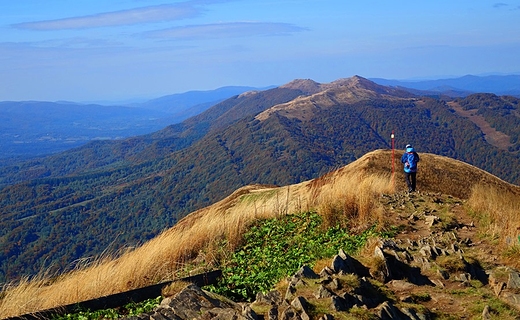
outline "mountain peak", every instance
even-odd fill
[[[354,76],[349,78],[339,79],[329,83],[321,84],[309,79],[303,80],[295,80],[281,87],[301,90],[307,93],[289,102],[274,106],[257,115],[256,119],[260,120],[264,120],[268,118],[272,115],[281,112],[286,117],[307,120],[312,118],[316,109],[321,109],[336,106],[339,104],[344,104],[353,103],[364,100],[384,97],[389,98],[409,99],[415,96],[408,92],[399,89],[382,86],[360,76]]]
[[[280,88],[300,90],[307,94],[312,94],[321,91],[321,84],[310,79],[296,79],[284,85],[280,86]]]

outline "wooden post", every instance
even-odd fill
[[[394,132],[392,129],[391,139],[392,157],[392,167],[391,165],[392,170],[391,177],[392,187],[395,191],[395,148],[394,139],[395,137]]]

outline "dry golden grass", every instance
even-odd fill
[[[520,247],[520,193],[515,191],[515,189],[505,190],[499,190],[483,185],[477,185],[472,188],[472,193],[468,201],[468,205],[472,210],[479,223],[480,232],[490,238],[498,240],[499,246],[504,250],[511,249],[511,247]]]
[[[371,223],[385,224],[385,212],[379,201],[381,194],[405,189],[402,174],[398,169],[393,184],[391,174],[391,151],[379,150],[370,153],[347,166],[316,179],[284,187],[254,185],[241,188],[225,199],[210,206],[192,213],[180,221],[175,226],[139,247],[116,256],[95,260],[74,271],[52,279],[42,276],[38,279],[29,281],[25,280],[6,288],[0,301],[0,318],[18,315],[86,300],[145,286],[203,271],[218,263],[221,258],[229,254],[241,243],[243,234],[255,220],[276,217],[290,213],[314,210],[321,214],[328,225],[342,224],[354,230],[361,229]],[[488,188],[492,187],[500,192],[515,187],[475,167],[450,159],[428,154],[421,154],[417,188],[422,191],[441,192],[465,199],[469,198],[472,186],[479,184]],[[512,226],[511,231],[518,225],[512,213],[508,220],[496,220],[496,225],[507,223]],[[502,201],[497,194],[496,203]],[[396,158],[396,169],[400,167]],[[489,219],[499,219],[498,215]]]
[[[318,213],[324,218],[324,227],[329,227],[339,225],[346,228],[353,229],[360,227],[365,227],[376,222],[380,225],[384,225],[384,210],[378,200],[381,195],[393,192],[393,188],[389,174],[380,174],[368,175],[364,172],[360,171],[350,175],[344,175],[340,171],[336,171],[328,176],[320,179],[326,179],[326,183],[323,183],[319,193],[315,199],[315,205]],[[320,183],[318,178],[314,183]]]

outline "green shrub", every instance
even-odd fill
[[[230,260],[223,267],[223,276],[219,284],[208,288],[209,290],[239,301],[252,301],[258,292],[266,292],[272,289],[277,282],[294,273],[303,265],[312,266],[317,260],[334,256],[341,249],[348,253],[352,253],[359,249],[366,241],[368,237],[375,234],[372,228],[359,235],[351,235],[347,230],[337,227],[333,227],[325,230],[321,227],[322,219],[316,212],[308,212],[296,215],[288,215],[278,218],[258,221],[244,236],[244,245],[234,252]]]

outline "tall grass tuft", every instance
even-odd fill
[[[505,189],[499,190],[493,187],[485,186],[479,184],[474,186],[468,200],[468,204],[474,213],[482,232],[493,239],[497,240],[501,248],[507,251],[508,250],[518,251],[520,247],[520,196],[517,194]]]
[[[355,230],[364,228],[371,224],[376,223],[380,226],[385,225],[385,218],[383,206],[379,202],[381,195],[384,194],[393,193],[393,186],[389,175],[366,175],[360,174],[352,177],[338,176],[333,183],[324,185],[316,200],[317,211],[323,217],[325,227],[332,227],[337,225]]]

